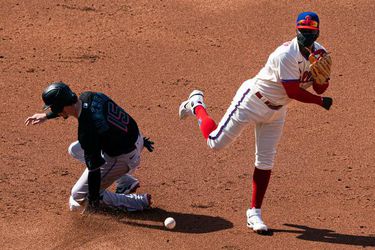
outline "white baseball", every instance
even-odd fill
[[[175,228],[176,224],[176,222],[174,218],[170,217],[169,217],[167,218],[166,218],[164,222],[164,226],[169,229],[171,229]]]

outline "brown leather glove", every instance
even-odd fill
[[[325,50],[321,49],[310,54],[309,58],[310,64],[311,62],[310,69],[311,73],[314,79],[317,84],[325,84],[330,78],[332,62],[332,60],[330,56]]]

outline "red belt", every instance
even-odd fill
[[[255,95],[260,99],[271,109],[275,110],[279,110],[283,105],[276,105],[272,104],[268,99],[267,101],[267,98],[263,96],[260,92],[256,92]]]

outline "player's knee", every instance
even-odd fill
[[[75,158],[77,154],[76,155],[77,149],[77,142],[73,142],[73,144],[72,142],[68,148],[68,152],[71,156]]]
[[[222,135],[224,136],[220,136],[214,139],[211,139],[210,136],[207,140],[207,143],[208,147],[214,150],[218,150],[226,148],[234,141],[227,136],[226,136]]]
[[[80,143],[77,141],[70,144],[70,146],[68,148],[68,153],[74,158],[80,161],[84,161],[84,156],[83,149],[81,147]]]
[[[87,196],[87,193],[81,190],[77,189],[73,187],[71,191],[71,193],[70,200],[75,201],[79,203],[85,200]]]
[[[256,165],[255,167],[261,170],[272,170],[273,169],[273,165]]]
[[[69,207],[70,211],[76,211],[80,209],[81,207],[80,203],[77,202],[73,197],[74,196],[70,196],[69,201]]]
[[[218,150],[222,149],[226,147],[227,146],[221,143],[219,143],[214,140],[212,140],[208,139],[207,142],[208,147],[214,150]]]
[[[261,170],[270,170],[273,168],[273,164],[274,165],[272,160],[268,160],[264,159],[265,160],[259,159],[258,158],[255,162],[255,167]]]
[[[270,170],[273,168],[274,164],[274,160],[275,154],[273,153],[274,154],[259,153],[259,152],[256,154],[255,165],[258,169],[265,170]]]

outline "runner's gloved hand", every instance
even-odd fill
[[[153,152],[154,148],[153,146],[154,142],[149,139],[150,138],[144,137],[143,136],[144,146],[149,152]]]

